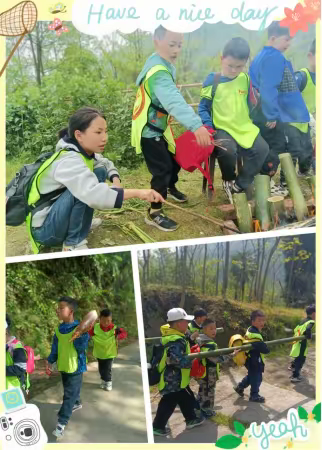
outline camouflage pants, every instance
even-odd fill
[[[198,396],[198,400],[200,404],[201,409],[206,410],[213,410],[214,406],[215,393],[215,389],[217,378],[216,367],[207,367],[207,374],[205,378],[198,380],[199,388]]]

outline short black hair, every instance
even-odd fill
[[[202,325],[203,329],[204,328],[209,325],[212,324],[216,324],[215,320],[211,318],[207,318]]]
[[[161,40],[163,40],[166,34],[167,30],[166,28],[161,25],[160,25],[155,29],[154,34],[154,39]]]
[[[7,314],[6,314],[7,330],[10,330],[12,326],[12,321],[9,315]]]
[[[264,311],[263,313],[261,310],[256,310],[251,313],[250,318],[251,322],[253,322],[258,317],[265,317]]]
[[[78,302],[74,298],[67,296],[63,296],[58,299],[58,303],[62,302],[66,302],[68,305],[72,310],[74,313],[77,310],[78,306]]]
[[[110,309],[106,308],[102,310],[101,309],[100,316],[101,317],[108,317],[112,315],[112,313]]]
[[[307,306],[306,310],[306,314],[309,316],[316,312],[316,308],[314,304]]]
[[[310,46],[309,52],[313,54],[314,56],[316,53],[316,39],[314,39]]]
[[[228,42],[227,42],[223,50],[223,58],[230,56],[236,59],[241,60],[248,60],[250,53],[250,48],[248,43],[245,39],[238,37],[234,38],[233,38]]]
[[[197,309],[193,312],[194,318],[202,317],[207,316],[207,311],[201,308]]]
[[[267,30],[268,32],[268,38],[275,37],[287,36],[290,37],[290,31],[288,27],[281,27],[278,21],[273,21],[269,26]]]

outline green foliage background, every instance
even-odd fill
[[[93,309],[99,310],[108,307],[112,310],[114,323],[126,329],[130,337],[137,337],[137,325],[132,273],[131,256],[129,252],[115,254],[84,256],[32,262],[8,264],[6,269],[7,277],[6,307],[13,324],[13,333],[27,345],[32,346],[35,350],[35,354],[39,353],[42,358],[49,355],[54,330],[59,324],[56,314],[57,301],[60,296],[67,295],[77,299],[79,303],[79,307],[75,315],[75,319],[81,319],[89,311]]]

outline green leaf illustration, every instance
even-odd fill
[[[299,418],[305,420],[309,419],[308,418],[308,414],[307,412],[303,407],[299,406],[298,409]]]
[[[234,428],[237,434],[241,436],[244,436],[244,434],[246,430],[244,426],[240,423],[238,421],[234,421]]]
[[[234,449],[238,447],[242,442],[242,439],[237,437],[233,435],[227,435],[223,436],[217,441],[215,445],[220,448],[227,449]]]
[[[312,413],[313,414],[315,415],[315,419],[318,424],[321,420],[321,403],[320,403],[318,404],[313,408]]]

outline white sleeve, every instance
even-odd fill
[[[118,171],[114,165],[113,162],[99,154],[95,154],[94,167],[94,168],[105,167],[107,171],[107,176],[110,181],[112,181],[112,177],[116,175],[120,178],[119,172]]]

